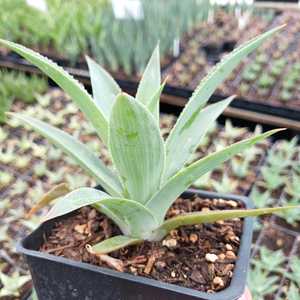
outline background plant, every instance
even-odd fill
[[[90,53],[113,70],[120,68],[129,73],[135,70],[140,71],[144,68],[149,57],[158,40],[161,40],[161,52],[165,54],[172,53],[173,43],[196,22],[207,18],[208,10],[210,6],[208,1],[187,0],[184,4],[180,0],[168,1],[142,1],[144,18],[140,20],[128,19],[122,20],[116,19],[110,1],[102,0],[82,1],[47,0],[47,12],[41,11],[28,5],[25,0],[0,0],[0,25],[0,37],[32,47],[46,53],[50,52],[52,55],[67,58],[73,65],[85,54]],[[156,22],[152,22],[155,17]]]
[[[248,278],[248,284],[251,291],[253,299],[256,300],[265,299],[263,298],[273,294],[277,291],[278,285],[282,276],[285,270],[281,268],[285,260],[285,257],[282,251],[271,251],[265,247],[261,247],[258,253],[258,256],[252,260],[251,267]]]
[[[80,61],[84,54],[90,54],[112,71],[123,70],[126,74],[141,73],[145,66],[150,55],[158,40],[160,41],[160,51],[166,64],[173,55],[178,55],[181,47],[180,42],[186,33],[190,31],[195,26],[208,20],[209,14],[214,15],[215,11],[224,10],[230,12],[236,8],[231,4],[230,8],[211,5],[209,1],[203,0],[187,0],[183,2],[179,0],[165,1],[154,0],[152,1],[142,0],[143,18],[139,19],[128,18],[124,19],[117,19],[113,11],[111,1],[107,0],[75,1],[47,0],[47,11],[41,11],[28,5],[25,0],[1,0],[0,23],[4,25],[0,27],[0,37],[29,46],[46,54],[50,54],[57,58],[65,58],[72,64]]]
[[[0,37],[27,45],[44,52],[52,51],[52,55],[59,56],[63,56],[74,63],[85,53],[89,52],[89,36],[98,36],[101,30],[101,21],[102,11],[108,1],[105,0],[77,1],[47,0],[47,11],[45,12],[28,5],[25,0],[0,0],[0,5],[1,9],[0,14]]]
[[[34,75],[28,76],[23,73],[16,72],[10,71],[0,70],[0,82],[1,80],[0,89],[0,123],[3,123],[5,121],[5,117],[4,112],[9,110],[11,105],[13,101],[17,99],[21,100],[26,103],[34,103],[36,94],[45,92],[48,87],[47,81],[40,77]]]
[[[143,18],[137,20],[129,17],[128,19],[115,19],[112,6],[108,6],[102,16],[102,23],[103,29],[99,36],[91,35],[90,37],[91,49],[93,57],[113,71],[121,69],[127,74],[137,73],[140,74],[145,67],[155,45],[160,41],[160,51],[163,56],[173,56],[174,40],[179,42],[183,33],[187,31],[197,22],[207,20],[208,14],[210,7],[209,2],[201,0],[200,1],[190,0],[183,2],[179,0],[169,1],[162,1],[156,0],[152,1],[142,0]]]

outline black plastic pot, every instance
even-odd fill
[[[202,47],[204,51],[206,54],[208,61],[209,61],[215,64],[216,63],[220,60],[220,55],[221,57],[223,45],[213,44],[207,44]]]
[[[246,282],[246,278],[250,255],[252,235],[253,220],[249,218],[245,218],[244,225],[240,248],[231,284],[228,288],[220,292],[213,294],[205,293],[171,284],[169,284],[146,278],[125,273],[121,273],[110,269],[96,266],[40,252],[38,250],[43,242],[45,235],[49,234],[54,225],[57,220],[51,220],[43,224],[21,242],[19,243],[17,248],[24,256],[29,266],[35,288],[38,296],[40,300],[62,300],[64,299],[95,300],[169,300],[237,300],[243,293]],[[251,201],[246,197],[230,195],[226,195],[196,190],[189,190],[181,196],[187,199],[196,194],[200,197],[212,199],[219,198],[232,200],[244,203],[247,208],[252,208]],[[69,216],[64,216],[60,218],[66,218]]]

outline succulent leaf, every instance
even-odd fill
[[[71,191],[66,183],[62,183],[54,187],[44,195],[41,198],[38,202],[34,205],[26,216],[26,218],[29,218],[39,210],[51,203],[52,201],[69,193]]]
[[[161,82],[160,59],[159,50],[159,46],[157,46],[153,52],[151,57],[144,72],[141,80],[139,84],[136,96],[136,99],[142,103],[146,106],[149,106],[151,100],[155,95],[160,88]],[[157,108],[155,109],[155,113],[160,110],[159,109],[159,103],[157,100],[156,104]]]
[[[187,132],[187,127],[190,132],[194,132],[197,127],[199,119],[195,117],[203,108],[218,86],[229,76],[232,71],[241,61],[244,58],[263,43],[268,38],[283,28],[283,26],[278,27],[273,29],[256,37],[237,48],[223,59],[220,63],[218,63],[200,83],[180,115],[175,125],[168,138],[166,145],[166,174],[170,176],[174,175],[183,165],[180,158],[182,154],[175,151],[177,146],[187,142],[181,136]]]
[[[164,144],[156,121],[149,111],[141,104],[133,98],[126,94],[120,94],[117,98],[112,111],[110,122],[109,145],[114,164],[118,170],[125,189],[128,193],[130,198],[141,203],[145,203],[160,187],[161,179],[164,167],[165,154],[164,151]]]
[[[188,167],[184,168],[168,180],[162,188],[154,195],[152,199],[147,202],[146,205],[157,217],[160,223],[164,219],[166,212],[178,196],[184,192],[189,186],[201,176],[217,167],[222,163],[244,150],[258,142],[284,129],[275,129],[242,141],[233,144],[221,150],[207,156],[195,162]]]
[[[136,237],[144,238],[149,233],[149,229],[152,228],[152,230],[158,226],[158,224],[155,218],[148,209],[136,201],[120,198],[115,198],[110,196],[104,192],[91,188],[80,188],[73,191],[65,196],[58,199],[50,210],[45,219],[46,220],[55,218],[77,210],[82,207],[91,205],[111,219],[116,223],[124,234]]]
[[[143,240],[130,237],[122,235],[118,235],[107,239],[90,247],[89,252],[97,255],[102,254],[106,254],[123,248],[129,246],[138,244],[142,242],[143,242]]]
[[[88,205],[93,207],[114,221],[120,228],[124,236],[116,236],[90,247],[91,252],[101,255],[127,246],[137,244],[145,240],[160,240],[171,230],[180,226],[207,223],[239,217],[245,217],[280,212],[300,207],[293,206],[239,210],[200,212],[185,214],[164,221],[167,211],[176,199],[199,177],[211,171],[230,158],[282,129],[272,130],[233,144],[207,156],[185,167],[204,136],[216,119],[232,101],[233,96],[205,108],[207,102],[217,87],[243,59],[283,26],[279,26],[253,39],[235,50],[221,61],[200,83],[176,123],[165,144],[159,129],[159,100],[166,81],[161,85],[159,46],[154,50],[138,88],[136,99],[124,93],[111,76],[91,59],[87,57],[95,100],[90,96],[76,80],[56,64],[35,52],[20,45],[0,39],[0,44],[7,46],[35,65],[50,77],[70,95],[93,125],[99,135],[107,145],[120,178],[111,171],[82,143],[63,131],[31,117],[18,114],[11,114],[43,135],[73,158],[107,190],[110,194],[91,188],[80,188],[68,194],[65,186],[55,188],[40,201],[32,212],[56,199],[45,220],[61,216]],[[111,49],[102,53],[113,66],[117,67],[114,56],[110,56]],[[124,69],[128,71],[130,67],[130,59],[123,62]],[[140,62],[135,58],[136,67],[141,66]],[[45,173],[45,165],[42,164],[41,171]],[[140,34],[139,43],[145,42]],[[248,163],[242,167],[243,174]],[[115,47],[114,51],[122,51]],[[119,24],[115,29],[121,29]],[[109,40],[114,37],[105,37]],[[128,59],[130,54],[128,49]]]
[[[167,165],[166,172],[164,175],[164,181],[171,177],[172,174],[179,168],[181,169],[189,159],[193,153],[194,153],[200,142],[202,137],[206,134],[216,120],[231,102],[235,96],[231,96],[224,100],[214,104],[208,106],[204,108],[199,111],[196,111],[191,122],[186,124],[182,129],[179,136],[174,135],[167,139],[166,146],[166,167]]]
[[[87,56],[86,58],[88,65],[91,81],[93,93],[93,97],[97,106],[102,112],[106,119],[109,120],[113,104],[117,95],[121,93],[121,89],[117,83],[106,70],[99,65],[94,60]]]
[[[20,290],[24,285],[25,284],[31,280],[29,279],[31,279],[29,275],[19,275],[19,273],[14,273],[10,276],[1,271],[0,274],[1,287],[0,292],[0,298],[8,298],[12,296],[19,297],[20,295]]]
[[[147,106],[149,110],[154,116],[156,119],[158,123],[159,121],[159,104],[161,95],[164,88],[166,84],[166,79],[161,85],[159,89],[154,95],[151,100],[148,106]]]
[[[160,240],[172,230],[177,228],[181,226],[194,225],[206,223],[213,223],[217,221],[231,219],[235,218],[254,217],[270,214],[283,212],[289,210],[299,208],[300,206],[286,206],[282,207],[269,208],[249,209],[227,210],[215,211],[197,212],[179,215],[179,216],[169,219],[162,224],[158,229],[154,231],[152,239],[156,240]]]

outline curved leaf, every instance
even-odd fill
[[[164,144],[157,123],[154,118],[145,107],[133,98],[126,94],[120,94],[117,98],[112,111],[110,122],[109,145],[114,164],[119,172],[125,189],[130,194],[129,198],[144,204],[159,189],[164,165]]]
[[[128,228],[124,233],[133,237],[144,238],[148,238],[150,230],[158,227],[158,223],[155,217],[148,208],[144,206],[138,202],[127,199],[118,199],[114,198],[109,201],[104,201],[98,202],[93,206],[98,209],[98,210],[114,220],[112,217],[114,215],[118,217],[123,223],[127,224]]]
[[[159,122],[159,108],[160,98],[163,90],[166,84],[167,78],[161,85],[159,89],[154,95],[149,103],[147,107],[148,107],[149,111],[153,114],[157,121]]]
[[[81,84],[77,81],[74,78],[55,63],[47,58],[34,51],[16,43],[0,39],[0,44],[7,47],[12,50],[19,54],[46,74],[62,88],[65,92],[69,94],[71,98],[75,101],[77,105],[94,127],[96,131],[105,143],[107,143],[108,123],[101,112],[96,105],[92,98],[87,92]]]
[[[26,218],[29,218],[38,211],[48,205],[54,200],[69,193],[70,191],[69,187],[66,183],[62,183],[55,186],[49,191],[43,195],[39,201],[33,206],[26,216]]]
[[[123,248],[129,246],[138,244],[142,242],[144,240],[137,239],[130,237],[122,235],[119,235],[105,240],[90,247],[89,250],[90,253],[98,255],[101,254],[106,254]]]
[[[146,106],[148,106],[149,105],[151,100],[160,88],[161,81],[160,60],[159,50],[159,46],[157,44],[157,46],[153,52],[151,57],[148,63],[141,80],[139,84],[136,96],[136,99],[142,103]],[[159,102],[156,102],[157,109],[159,106]]]
[[[63,197],[59,198],[52,208],[50,210],[45,219],[46,220],[52,219],[66,214],[85,206],[91,205],[114,221],[125,235],[142,238],[148,236],[150,231],[157,227],[158,224],[155,218],[148,209],[139,203],[131,200],[120,198],[115,198],[110,196],[104,192],[91,188],[79,188]]]
[[[26,124],[32,127],[36,131],[45,137],[51,142],[64,151],[68,155],[73,158],[76,162],[92,176],[111,194],[115,196],[119,196],[122,195],[122,187],[120,182],[117,176],[102,163],[102,161],[83,144],[72,136],[59,129],[52,126],[44,122],[29,116],[13,113],[9,113],[7,114],[15,117]]]
[[[104,69],[92,59],[86,55],[86,58],[88,65],[91,81],[93,93],[93,97],[98,107],[102,112],[106,119],[109,120],[113,104],[117,95],[121,93],[121,89],[117,83],[105,69]]]
[[[285,26],[280,26],[258,36],[242,45],[223,58],[220,63],[217,64],[200,83],[180,115],[173,129],[170,133],[168,140],[167,155],[166,159],[168,162],[172,161],[173,162],[171,166],[166,165],[166,173],[170,176],[174,175],[175,172],[179,170],[182,165],[182,161],[180,159],[181,153],[179,154],[176,150],[176,145],[180,145],[183,140],[182,135],[186,133],[186,128],[196,128],[198,120],[197,115],[205,105],[218,86],[229,76],[232,71],[241,61],[244,58],[263,43],[268,38],[283,28]],[[173,153],[177,153],[176,157]],[[178,166],[175,162],[178,161]]]
[[[214,169],[222,163],[228,160],[233,156],[250,147],[256,143],[284,129],[275,129],[253,137],[233,144],[221,150],[207,156],[197,161],[185,168],[169,179],[161,189],[146,205],[153,213],[157,218],[159,222],[163,221],[167,211],[176,199],[181,194],[200,177],[206,173]]]
[[[164,175],[164,180],[166,180],[173,175],[180,169],[181,169],[194,153],[200,142],[202,137],[206,134],[215,121],[225,109],[231,102],[235,96],[231,96],[224,100],[206,107],[200,111],[196,111],[191,122],[186,124],[186,126],[182,128],[178,135],[174,132],[175,133],[167,138],[166,145],[166,165],[167,167],[166,172]]]
[[[299,209],[300,207],[299,205],[297,206],[289,206],[269,208],[249,209],[226,210],[222,210],[203,212],[197,212],[185,214],[175,217],[171,218],[166,221],[156,230],[153,233],[152,240],[160,240],[172,230],[177,228],[181,226],[194,225],[206,223],[213,223],[217,221],[231,219],[235,218],[254,217],[286,211],[292,209]]]

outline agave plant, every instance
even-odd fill
[[[65,132],[37,119],[21,114],[10,114],[33,128],[51,141],[74,159],[103,186],[106,192],[87,187],[77,189],[67,194],[65,188],[61,192],[59,187],[46,196],[39,205],[42,206],[58,197],[45,219],[49,220],[86,206],[92,206],[116,223],[123,234],[106,240],[90,248],[91,252],[103,254],[129,245],[141,243],[145,240],[154,241],[161,240],[171,230],[180,226],[197,224],[238,217],[255,216],[286,210],[292,207],[200,212],[184,214],[165,220],[166,213],[175,200],[197,179],[241,151],[277,132],[282,129],[273,130],[233,144],[186,166],[201,140],[216,119],[230,103],[233,97],[205,107],[207,102],[217,87],[239,63],[242,59],[281,28],[276,28],[257,37],[234,51],[218,64],[206,78],[201,81],[165,142],[162,137],[159,128],[159,99],[165,83],[161,84],[158,47],[154,50],[140,83],[135,98],[123,92],[111,76],[91,59],[87,58],[93,91],[93,99],[82,86],[60,67],[37,53],[20,45],[0,39],[0,44],[5,45],[38,67],[68,93],[94,127],[98,135],[108,147],[116,170],[109,169],[88,147]]]

